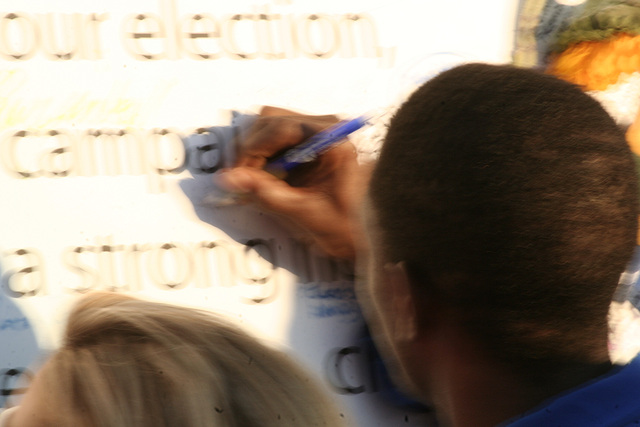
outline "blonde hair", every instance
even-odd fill
[[[280,352],[266,346],[220,317],[192,309],[136,299],[119,294],[98,293],[82,298],[69,316],[64,345],[52,357],[42,372],[55,407],[59,409],[54,425],[103,427],[152,426],[208,427],[293,426],[344,426],[343,417],[316,383],[297,364]]]

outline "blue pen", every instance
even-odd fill
[[[294,168],[301,164],[310,162],[318,158],[322,154],[339,143],[343,142],[348,135],[358,130],[368,123],[371,117],[364,115],[354,119],[348,120],[344,120],[316,134],[303,143],[287,151],[282,155],[272,160],[265,166],[265,170],[276,176],[281,177]]]

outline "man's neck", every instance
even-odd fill
[[[541,369],[541,365],[528,367],[522,366],[517,370],[494,361],[475,352],[465,343],[440,357],[440,367],[436,368],[431,388],[434,392],[433,398],[443,425],[453,427],[473,426],[482,427],[492,427],[535,408],[546,400],[600,376],[604,374],[612,367],[606,355],[601,361],[594,363],[580,363],[548,364],[548,369]],[[535,376],[531,374],[535,368]]]

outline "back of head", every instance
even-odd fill
[[[504,358],[587,360],[606,342],[606,316],[612,295],[634,245],[637,225],[636,179],[633,162],[623,135],[599,104],[573,85],[534,71],[505,66],[469,64],[444,72],[416,91],[394,116],[371,182],[370,195],[379,225],[384,252],[389,262],[406,261],[417,291],[434,293],[457,311],[465,328]]]
[[[45,379],[60,416],[53,425],[102,427],[153,426],[211,427],[216,426],[327,426],[342,425],[340,415],[313,380],[296,364],[283,354],[260,343],[228,322],[211,314],[185,308],[135,299],[116,294],[95,294],[82,299],[70,315],[64,345],[51,359],[45,368]]]

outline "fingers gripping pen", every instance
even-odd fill
[[[283,177],[292,169],[301,164],[310,162],[318,158],[322,154],[339,143],[343,142],[348,135],[360,129],[370,120],[369,116],[364,115],[357,118],[349,120],[344,120],[316,134],[303,143],[287,151],[282,155],[272,160],[265,166],[265,170],[278,177]]]
[[[347,136],[360,129],[373,119],[373,115],[364,115],[354,119],[344,120],[319,132],[302,143],[288,150],[281,155],[268,162],[265,166],[265,170],[275,176],[282,179],[287,175],[287,173],[299,165],[310,162],[316,159],[325,152],[335,146],[345,141]],[[225,191],[219,188],[207,195],[203,201],[204,203],[218,207],[236,204],[244,199],[244,195],[238,193]]]

